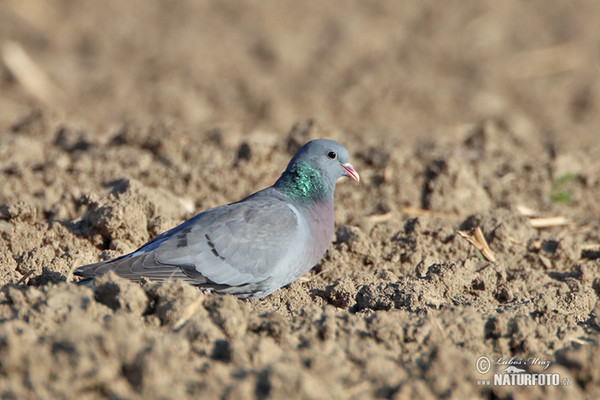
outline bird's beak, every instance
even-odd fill
[[[355,181],[358,182],[360,181],[360,176],[352,166],[350,163],[344,163],[346,164],[341,164],[341,167],[345,170],[345,174],[344,175],[349,177]]]

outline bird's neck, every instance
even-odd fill
[[[326,182],[324,182],[320,172],[309,164],[300,162],[290,166],[286,170],[277,181],[274,185],[279,191],[285,194],[294,200],[301,201],[306,201],[310,200],[317,201],[321,201],[329,198],[333,199],[332,192],[327,186]]]

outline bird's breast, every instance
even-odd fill
[[[313,258],[313,265],[309,266],[312,267],[322,257],[329,246],[331,242],[334,231],[334,217],[333,204],[329,202],[321,202],[316,204],[311,213],[308,214],[309,226],[312,234],[314,254],[312,254]]]
[[[282,286],[291,283],[309,271],[323,256],[330,244],[334,230],[334,225],[333,204],[317,203],[313,204],[309,207],[297,206],[290,206],[296,214],[298,218],[298,235],[297,242],[290,244],[286,258],[282,263],[287,267],[280,270],[284,273],[279,279]]]

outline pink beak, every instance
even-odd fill
[[[359,182],[360,180],[360,176],[352,166],[350,163],[344,163],[346,164],[341,164],[342,167],[345,171],[345,176],[347,176],[354,180],[354,181]]]

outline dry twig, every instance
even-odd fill
[[[476,227],[473,231],[469,233],[462,231],[457,232],[460,236],[466,240],[478,250],[481,251],[480,252],[487,261],[493,262],[497,261],[493,253],[486,240],[480,227]]]
[[[22,283],[25,282],[26,279],[34,273],[34,270],[29,270],[26,274],[21,277],[17,282],[17,286],[18,285]]]

